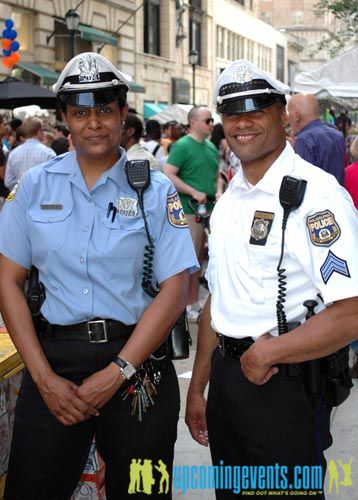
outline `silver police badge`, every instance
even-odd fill
[[[99,65],[95,57],[89,54],[88,54],[80,59],[78,65],[80,73],[79,74],[78,79],[80,83],[83,83],[100,81]]]
[[[251,235],[256,241],[261,240],[267,237],[269,221],[261,218],[262,219],[255,219],[252,226],[251,231]]]
[[[128,198],[122,198],[122,197],[117,200],[116,206],[117,204],[118,213],[124,216],[131,217],[135,217],[138,213],[138,202],[136,199]]]
[[[253,78],[253,76],[249,66],[245,64],[241,64],[236,67],[233,71],[233,75],[238,83],[243,83],[250,82]]]

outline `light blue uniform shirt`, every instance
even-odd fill
[[[115,204],[122,198],[122,209],[128,199],[137,200],[136,194],[127,183],[124,168],[127,157],[121,148],[121,158],[111,169],[103,173],[91,189],[87,187],[78,164],[75,152],[68,153],[29,170],[24,176],[13,199],[6,202],[1,214],[0,239],[0,253],[28,270],[33,263],[39,270],[39,277],[46,290],[46,299],[41,310],[45,318],[52,324],[73,324],[96,318],[115,319],[127,324],[137,323],[144,310],[153,299],[146,294],[141,287],[145,246],[148,242],[140,209],[118,213],[113,223],[107,213],[109,201]],[[161,282],[186,269],[192,272],[198,270],[198,264],[188,228],[177,224],[181,217],[173,217],[173,204],[167,202],[176,198],[174,185],[161,172],[151,171],[151,183],[144,194],[144,207],[154,245],[153,282]],[[129,201],[130,207],[136,206],[135,201]]]

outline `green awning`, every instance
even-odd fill
[[[138,93],[145,93],[145,87],[133,81],[132,80],[129,84],[129,89],[131,92]]]
[[[81,38],[90,41],[100,43],[108,44],[117,47],[117,38],[95,28],[81,24],[79,24],[78,29],[81,33]]]
[[[16,64],[16,66],[29,72],[35,75],[40,77],[42,80],[44,85],[50,85],[56,82],[60,74],[40,65],[28,62],[23,62],[21,61]]]
[[[162,109],[160,110],[164,110],[168,108],[168,104],[164,103],[158,103],[158,106]]]
[[[145,102],[144,105],[144,111],[143,115],[145,120],[156,114],[161,112],[162,111],[163,111],[161,107],[157,104],[148,102]]]

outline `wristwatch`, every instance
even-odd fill
[[[124,378],[128,380],[135,374],[137,370],[136,369],[132,364],[133,363],[128,362],[117,356],[116,356],[113,362],[119,367],[120,371]]]

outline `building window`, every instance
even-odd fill
[[[294,79],[296,72],[296,64],[292,61],[288,61],[288,84],[291,85]]]
[[[12,19],[14,23],[14,28],[17,32],[17,36],[16,40],[20,43],[20,51],[24,51],[31,52],[33,51],[33,13],[25,10],[19,9],[15,7],[12,13]]]
[[[272,22],[272,13],[267,11],[265,12],[261,12],[261,19],[265,22],[269,24],[273,23]]]
[[[276,64],[276,76],[279,81],[284,82],[284,47],[277,45],[276,48],[277,55]]]
[[[202,8],[202,0],[189,0],[189,4],[190,6],[195,8],[199,10],[203,9]]]
[[[254,62],[254,42],[250,40],[247,40],[247,58],[250,62]]]
[[[146,0],[144,4],[144,52],[150,54],[156,55],[160,56],[160,0]]]
[[[117,64],[117,47],[111,46],[113,45],[106,44],[102,49],[100,53],[116,66]]]
[[[69,32],[65,23],[59,21],[55,21],[55,68],[57,71],[61,71],[65,65],[71,58],[71,49],[69,36]],[[75,40],[75,55],[84,52],[91,52],[93,49],[92,42],[83,39],[78,35],[76,35]]]
[[[302,25],[303,23],[303,11],[293,11],[292,14],[292,21],[293,25]]]
[[[217,57],[222,58],[224,58],[224,31],[222,27],[218,26],[217,27],[217,49],[216,54],[217,52]]]
[[[199,53],[198,65],[202,65],[202,52],[201,48],[202,24],[202,15],[203,13],[201,9],[202,5],[201,0],[190,0],[189,23],[189,51],[195,50]]]
[[[243,6],[244,6],[245,2],[245,0],[235,0],[236,2]]]

